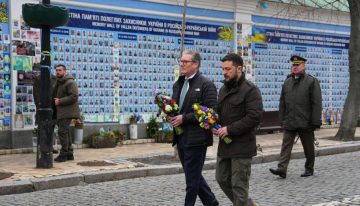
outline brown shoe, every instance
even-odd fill
[[[280,176],[282,178],[286,178],[286,172],[284,171],[283,170],[270,168],[271,169],[269,169],[272,174]]]

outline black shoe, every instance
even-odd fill
[[[219,203],[217,199],[216,199],[209,205],[212,206],[219,206]]]
[[[55,154],[59,153],[57,152],[59,151],[55,149],[54,148],[52,153]]]
[[[69,154],[68,156],[67,154],[67,160],[74,160],[74,155],[73,154]]]
[[[67,156],[65,155],[58,155],[54,160],[54,161],[59,162],[64,162],[68,160]]]
[[[280,176],[282,178],[286,178],[286,172],[282,171],[282,170],[270,168],[271,169],[269,169],[272,174]]]
[[[308,170],[305,170],[305,172],[301,174],[301,177],[304,177],[313,176],[313,172]]]

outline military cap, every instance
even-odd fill
[[[290,59],[290,61],[296,64],[299,64],[307,61],[308,60],[300,56],[296,55],[292,55]]]

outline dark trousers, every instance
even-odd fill
[[[204,205],[211,205],[215,200],[215,196],[212,192],[202,174],[202,170],[204,163],[206,155],[207,147],[205,146],[196,146],[198,147],[178,148],[179,157],[184,170],[186,181],[186,189],[185,206],[191,206],[195,205],[197,194]]]
[[[314,168],[315,157],[314,136],[314,131],[309,129],[299,129],[297,130],[284,130],[283,136],[282,149],[281,147],[280,159],[278,164],[278,168],[286,172],[291,157],[291,153],[296,135],[298,134],[300,138],[304,150],[305,158],[306,156],[305,169],[312,172],[313,172]]]
[[[69,134],[70,124],[72,119],[61,119],[57,121],[58,129],[58,134],[61,146],[60,155],[71,155],[73,154],[72,141]]]
[[[252,158],[222,158],[218,157],[216,167],[216,179],[220,186],[223,191],[231,201],[234,206],[245,206],[250,205],[248,201],[249,181],[251,173],[251,166]]]

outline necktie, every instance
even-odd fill
[[[185,97],[189,87],[189,79],[185,79],[181,92],[179,102],[179,107],[181,110]]]

